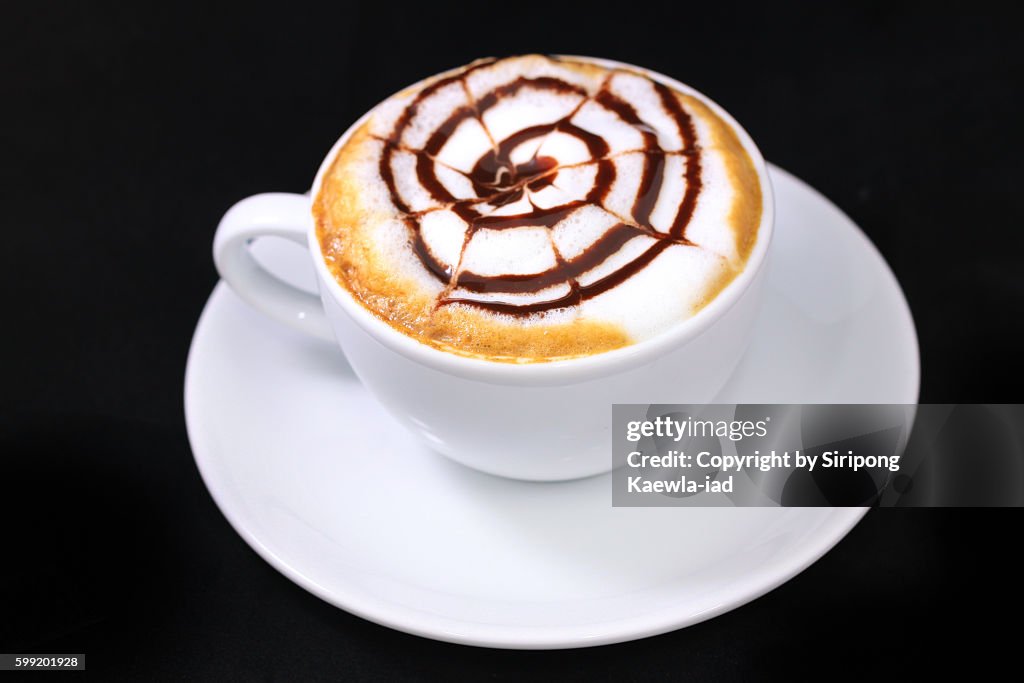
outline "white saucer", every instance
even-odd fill
[[[247,307],[221,282],[201,315],[189,356],[185,386],[186,422],[196,462],[213,497],[234,528],[262,557],[293,581],[332,604],[373,621],[407,632],[447,641],[508,648],[562,648],[618,642],[669,631],[713,617],[756,598],[800,572],[840,540],[863,515],[864,509],[612,508],[609,476],[558,484],[523,483],[479,474],[420,447],[369,397],[337,350],[280,326]],[[751,351],[719,400],[723,402],[917,402],[919,366],[915,329],[901,290],[882,258],[856,226],[826,199],[794,177],[773,167],[778,216],[766,301]],[[259,257],[292,281],[313,287],[304,252],[267,239],[258,244]]]

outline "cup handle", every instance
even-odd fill
[[[311,218],[310,198],[305,195],[286,193],[263,193],[243,199],[229,209],[219,223],[213,243],[214,262],[220,275],[243,300],[261,312],[295,329],[317,338],[335,343],[335,338],[318,296],[287,284],[264,269],[255,259],[249,249],[249,244],[260,237],[273,236],[287,239],[308,249],[307,232]]]

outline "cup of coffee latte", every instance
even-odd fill
[[[430,447],[468,466],[498,475],[539,481],[579,478],[611,469],[610,422],[613,403],[704,403],[712,401],[738,363],[750,339],[773,225],[772,195],[763,160],[750,138],[722,108],[682,83],[637,67],[593,58],[529,56],[481,60],[423,81],[383,101],[350,128],[327,155],[308,195],[269,193],[241,200],[223,217],[215,238],[214,255],[220,275],[249,303],[287,324],[340,345],[359,379],[395,417]],[[282,283],[258,266],[246,247],[253,239],[272,234],[308,246],[320,289],[320,298]]]

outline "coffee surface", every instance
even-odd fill
[[[327,168],[313,207],[322,254],[337,280],[369,310],[406,335],[451,353],[509,362],[533,362],[591,355],[649,338],[694,315],[742,270],[756,238],[761,216],[761,188],[755,168],[732,128],[697,97],[676,91],[637,72],[566,59],[530,56],[480,61],[432,79],[387,99],[354,131]]]

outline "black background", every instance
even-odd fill
[[[1020,399],[1022,314],[1021,85],[1020,23],[976,2],[955,9],[932,3],[869,2],[837,10],[826,2],[788,11],[768,2],[744,8],[727,3],[528,4],[492,2],[447,8],[430,1],[409,9],[378,0],[354,5],[182,9],[171,2],[144,9],[98,3],[5,5],[0,22],[0,121],[5,225],[0,261],[4,287],[0,590],[0,652],[88,652],[89,676],[129,680],[442,679],[753,679],[920,676],[956,665],[987,666],[1016,659],[1019,635],[995,628],[994,619],[1016,620],[1022,606],[1019,567],[1020,515],[1010,510],[875,510],[823,559],[794,580],[748,606],[686,630],[623,645],[567,652],[502,652],[436,643],[377,627],[323,603],[276,573],[234,534],[205,491],[192,461],[183,423],[181,390],[186,353],[194,324],[216,279],[209,252],[213,231],[222,212],[239,198],[261,191],[306,189],[325,150],[360,113],[410,82],[481,56],[538,51],[603,56],[643,65],[679,78],[714,97],[746,127],[768,158],[819,188],[860,225],[884,254],[907,293],[921,339],[923,402],[1010,402]]]

